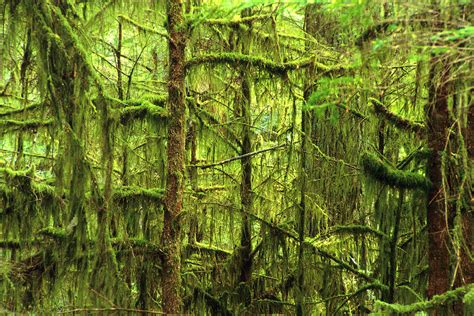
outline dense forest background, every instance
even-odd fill
[[[474,141],[473,2],[460,0],[404,1],[310,1],[102,0],[1,0],[0,10],[0,312],[30,313],[181,313],[222,315],[279,314],[316,315],[353,315],[402,313],[444,315],[474,315]]]

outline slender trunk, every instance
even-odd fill
[[[252,173],[251,156],[247,156],[241,159],[242,176],[241,181],[241,196],[242,214],[241,249],[241,261],[239,282],[247,282],[250,280],[252,271],[252,258],[251,253],[252,249],[251,238],[251,231],[250,222],[248,216],[252,210]],[[252,147],[250,133],[250,95],[250,84],[248,78],[244,75],[242,86],[242,91],[244,100],[242,100],[243,137],[241,154],[244,155],[249,153],[252,151]]]
[[[304,245],[306,209],[307,174],[308,168],[307,154],[308,144],[311,140],[311,116],[308,110],[302,108],[301,123],[302,134],[301,136],[300,185],[300,198],[298,220],[298,237],[299,245],[298,252],[297,275],[296,280],[297,284],[296,307],[296,315],[303,315],[304,311],[304,296],[305,292],[304,287]],[[317,29],[316,25],[317,19],[315,15],[317,7],[315,4],[306,6],[305,11],[305,31],[312,36],[316,35]],[[313,86],[312,78],[314,77],[314,69],[310,68],[307,72],[307,80],[304,86],[304,99],[308,100],[312,92]],[[311,50],[311,45],[307,45],[306,49]]]
[[[167,162],[168,160],[166,191],[164,198],[164,221],[162,235],[162,308],[165,313],[180,313],[181,304],[180,289],[181,285],[180,266],[180,216],[183,200],[183,186],[185,174],[184,162],[185,158],[185,66],[185,53],[186,39],[183,26],[182,0],[168,0],[167,5],[167,10],[169,41],[169,62],[168,95],[169,123],[168,131]]]
[[[23,58],[20,69],[21,91],[21,96],[23,101],[23,105],[25,108],[27,104],[28,94],[28,83],[27,72],[29,67],[31,63],[32,54],[31,39],[31,29],[29,29],[27,33],[26,45],[24,51]],[[17,137],[17,156],[15,162],[15,169],[21,169],[23,158],[23,131],[20,130]]]
[[[433,57],[431,61],[429,94],[430,98],[429,108],[427,112],[428,138],[428,142],[429,146],[432,151],[432,156],[428,163],[428,176],[433,185],[428,195],[427,216],[428,238],[428,254],[429,270],[427,294],[430,299],[435,295],[443,293],[449,289],[449,272],[448,227],[447,213],[443,188],[442,161],[441,155],[444,150],[448,135],[448,131],[450,124],[448,105],[449,85],[448,87],[449,71],[449,67],[445,56]],[[435,75],[439,65],[441,73],[437,85],[435,81]]]
[[[242,223],[241,231],[240,250],[239,256],[240,260],[239,266],[240,268],[239,282],[246,283],[250,281],[252,273],[252,244],[251,225],[249,219],[249,215],[252,211],[253,198],[252,195],[252,156],[247,156],[241,159],[241,193]],[[251,119],[251,82],[249,77],[247,68],[242,68],[240,74],[242,97],[237,99],[240,101],[240,111],[242,127],[242,143],[241,154],[245,155],[252,152],[252,145],[250,125],[252,124]],[[250,34],[240,34],[242,39],[241,46],[242,53],[247,54],[251,54],[251,43],[252,39]],[[243,17],[251,15],[250,9],[245,9],[241,15]]]
[[[390,245],[390,271],[388,275],[389,281],[389,285],[388,302],[391,303],[395,302],[396,275],[397,273],[397,249],[398,237],[400,229],[401,214],[403,209],[404,191],[403,189],[400,189],[399,194],[399,200],[395,216],[395,221],[391,238]]]

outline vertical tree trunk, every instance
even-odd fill
[[[163,252],[162,263],[162,305],[164,313],[179,313],[181,305],[180,289],[181,285],[180,266],[180,214],[182,209],[183,195],[185,148],[185,89],[184,85],[185,75],[185,52],[186,40],[183,25],[182,0],[167,0],[167,10],[169,41],[169,63],[168,96],[169,123],[168,132],[167,158],[168,164],[166,190],[164,198],[164,223],[162,235],[162,248]]]
[[[241,159],[241,190],[240,192],[241,198],[242,221],[239,260],[240,273],[238,281],[246,283],[250,281],[252,273],[252,244],[251,225],[249,219],[249,215],[252,211],[253,200],[252,193],[252,158],[249,156]],[[248,73],[249,69],[243,67],[240,71],[240,75],[242,95],[237,99],[240,103],[240,111],[242,127],[242,143],[241,154],[246,155],[252,151],[251,128],[252,121],[251,114],[251,92],[252,86]],[[251,48],[252,40],[250,34],[240,33],[240,48],[243,54],[251,54]],[[242,17],[251,15],[251,9],[245,9],[241,14]]]
[[[429,270],[427,294],[429,298],[447,291],[449,287],[449,274],[448,225],[445,200],[442,177],[442,162],[441,155],[444,150],[448,135],[448,130],[450,126],[448,103],[449,88],[448,84],[449,74],[449,67],[445,56],[435,57],[431,59],[429,96],[430,100],[429,108],[427,112],[428,138],[429,147],[432,151],[432,156],[428,164],[428,175],[433,185],[428,195],[427,216],[428,238],[428,252]],[[438,81],[435,75],[439,68],[440,74]]]
[[[300,200],[299,209],[298,232],[299,247],[298,252],[297,277],[296,279],[297,283],[296,312],[297,315],[303,315],[304,307],[305,290],[304,287],[304,243],[305,229],[306,207],[307,175],[308,169],[307,152],[311,138],[311,116],[308,110],[303,107],[301,117],[301,127],[302,131],[301,140],[300,181]],[[305,7],[305,31],[309,34],[313,36],[317,33],[316,25],[317,20],[315,16],[317,5],[312,4]],[[304,86],[304,98],[307,102],[312,92],[313,86],[314,69],[310,68],[307,72],[307,79]],[[311,44],[307,44],[306,50],[311,50]]]

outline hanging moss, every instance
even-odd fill
[[[221,248],[215,247],[217,246],[207,245],[199,242],[195,242],[187,245],[187,248],[191,250],[201,252],[218,255],[222,257],[227,257],[233,254],[232,253],[232,252]]]
[[[325,65],[314,60],[314,58],[306,58],[285,63],[277,63],[269,59],[263,57],[230,52],[228,53],[224,52],[220,53],[203,54],[188,61],[186,65],[188,69],[194,66],[204,64],[221,64],[242,65],[253,66],[277,75],[284,75],[287,71],[300,69],[308,67],[314,67],[316,71],[323,73],[336,72],[346,68],[346,67],[340,65],[332,66]]]
[[[53,121],[52,119],[44,120],[39,119],[17,120],[9,119],[7,120],[0,120],[0,126],[2,129],[15,130],[33,130],[37,129],[41,127],[47,127],[52,125]]]
[[[134,26],[141,31],[159,35],[166,38],[169,38],[169,36],[166,32],[157,30],[143,25],[127,16],[121,14],[117,16],[119,17],[118,18]]]
[[[446,305],[457,301],[461,301],[467,293],[471,293],[474,289],[474,284],[470,284],[453,290],[451,290],[439,295],[435,295],[431,300],[419,302],[412,304],[408,305],[396,304],[390,304],[380,301],[376,301],[375,305],[377,310],[383,312],[406,313],[413,313],[423,311],[428,311],[434,308],[441,306],[446,306]]]
[[[232,148],[237,152],[240,152],[239,148],[242,146],[240,139],[237,136],[228,126],[221,124],[220,120],[213,115],[207,111],[201,106],[197,106],[196,102],[192,101],[188,101],[188,105],[192,108],[195,114],[206,128],[218,136]],[[212,126],[213,125],[219,126],[219,128]],[[218,130],[218,129],[222,129],[222,133]]]
[[[55,240],[67,240],[65,239],[69,236],[68,235],[67,231],[61,228],[52,227],[48,227],[38,231],[38,234],[43,236],[48,237]]]
[[[348,225],[344,226],[336,226],[334,229],[334,233],[341,233],[362,234],[371,234],[379,238],[385,239],[389,240],[389,236],[382,232],[378,230],[372,228],[368,226],[360,225]]]
[[[245,24],[251,22],[265,20],[271,20],[271,15],[267,14],[263,14],[259,15],[255,15],[243,17],[236,17],[232,19],[207,19],[202,22],[208,25],[215,25],[233,27],[239,26],[241,24]],[[199,23],[200,21],[201,20],[196,21]],[[195,21],[191,21],[192,24]]]
[[[161,255],[162,251],[159,245],[144,239],[136,238],[123,239],[121,238],[111,238],[111,243],[114,248],[118,251],[126,251],[127,249],[131,249],[135,251],[139,250],[138,251],[142,253],[150,253],[157,254]]]
[[[158,106],[146,100],[142,100],[140,105],[130,106],[120,109],[120,120],[123,125],[130,121],[137,118],[143,118],[147,117],[154,120],[162,120],[168,116],[168,112],[164,107]]]
[[[130,200],[143,199],[147,199],[152,200],[158,203],[162,202],[163,195],[164,193],[164,189],[158,188],[143,188],[135,186],[123,186],[114,188],[113,193],[113,199],[117,201]]]
[[[0,112],[0,117],[12,116],[13,115],[21,113],[29,112],[37,109],[42,107],[45,104],[42,102],[38,102],[36,103],[30,104],[25,107],[16,109],[8,110],[9,111]]]
[[[404,130],[410,131],[421,135],[425,133],[426,129],[424,125],[419,123],[413,122],[407,119],[401,117],[395,114],[390,111],[379,101],[373,98],[369,98],[371,102],[374,107],[374,110],[389,122],[399,129]]]
[[[424,176],[414,172],[404,171],[395,168],[384,162],[374,154],[370,153],[366,153],[362,156],[361,161],[362,165],[366,173],[372,177],[386,184],[399,188],[428,190],[431,186],[431,182]]]

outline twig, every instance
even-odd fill
[[[248,153],[238,156],[226,159],[219,162],[214,163],[205,165],[190,165],[190,167],[195,167],[203,169],[205,169],[217,166],[223,165],[230,162],[252,156],[260,154],[269,151],[278,149],[287,146],[286,142],[285,144],[281,144],[271,147]]]

